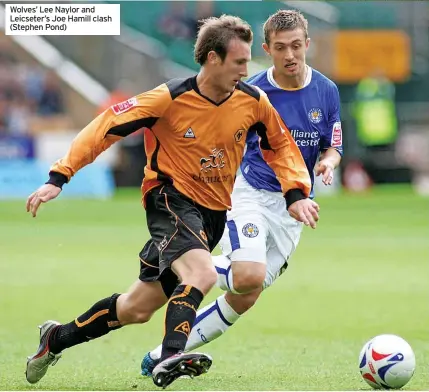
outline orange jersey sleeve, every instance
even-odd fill
[[[265,93],[261,89],[260,108],[260,120],[263,125],[262,130],[257,130],[260,137],[260,146],[262,154],[267,163],[273,170],[282,188],[282,192],[285,194],[288,205],[304,197],[296,194],[297,191],[305,197],[309,197],[311,189],[311,180],[304,160],[298,147],[282,119],[275,109],[269,101]]]
[[[152,127],[156,122],[160,118],[171,103],[171,97],[167,86],[163,84],[154,89],[112,106],[99,115],[80,132],[73,141],[69,150],[66,155],[55,163],[51,168],[50,177],[52,178],[47,182],[60,186],[69,181],[78,170],[91,163],[104,151],[117,141],[144,127]]]

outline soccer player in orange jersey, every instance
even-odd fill
[[[153,371],[153,381],[157,386],[165,387],[182,375],[198,376],[208,370],[212,362],[208,355],[199,353],[183,353],[201,301],[216,282],[217,276],[210,254],[222,236],[236,172],[242,160],[247,133],[252,130],[258,133],[264,158],[275,173],[282,189],[289,214],[305,224],[315,227],[318,216],[318,205],[308,198],[311,188],[311,181],[300,151],[277,113],[261,90],[240,81],[247,76],[247,65],[251,58],[252,31],[247,23],[236,17],[225,15],[219,18],[208,18],[199,31],[195,47],[195,59],[201,66],[200,72],[193,78],[172,80],[106,110],[81,131],[72,144],[68,153],[51,167],[48,182],[30,195],[27,201],[27,210],[35,217],[39,206],[57,197],[63,187],[78,170],[94,161],[97,156],[111,145],[141,128],[146,126],[145,144],[148,161],[142,186],[143,200],[151,238],[140,253],[140,276],[127,293],[112,295],[99,301],[71,322],[63,324],[47,320],[41,327],[39,349],[27,362],[26,378],[31,383],[38,382],[45,374],[49,365],[56,363],[65,349],[102,336],[125,325],[145,322],[168,301],[165,320],[165,331],[160,362]]]
[[[195,350],[221,336],[235,324],[256,302],[262,293],[276,281],[290,265],[291,259],[299,243],[303,225],[288,214],[280,185],[275,174],[262,157],[257,134],[248,134],[246,142],[247,148],[234,184],[232,196],[232,209],[228,211],[225,231],[219,244],[223,254],[211,257],[219,274],[217,286],[227,292],[198,310],[185,352]],[[271,67],[252,76],[247,82],[262,89],[287,125],[302,154],[313,183],[315,175],[322,175],[325,186],[333,182],[334,169],[339,165],[343,151],[339,93],[335,84],[320,72],[306,64],[306,53],[309,47],[308,22],[300,12],[293,10],[279,10],[268,18],[263,29],[265,40],[263,47],[271,57],[273,63]],[[150,375],[157,364],[161,355],[160,345],[144,356],[141,366],[143,375]]]

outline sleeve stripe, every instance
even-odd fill
[[[260,143],[260,148],[264,150],[271,150],[272,152],[272,148],[268,140],[267,133],[267,127],[262,122],[258,122],[249,128],[249,132],[252,131],[256,131],[257,135],[261,138]]]
[[[158,119],[157,117],[149,117],[145,118],[136,120],[115,126],[115,127],[110,128],[106,135],[114,135],[122,137],[125,137],[142,128],[143,127],[151,128],[155,124]]]

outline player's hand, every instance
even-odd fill
[[[319,219],[318,213],[320,209],[318,204],[309,198],[305,199],[299,200],[291,204],[288,209],[289,215],[301,223],[302,221],[305,225],[310,226],[314,229],[316,228],[316,223]]]
[[[61,193],[61,188],[51,184],[43,184],[38,190],[34,192],[29,196],[27,200],[26,207],[27,212],[31,212],[32,216],[36,218],[37,211],[41,203],[45,203],[57,197]]]
[[[328,160],[321,160],[316,164],[315,168],[315,172],[316,176],[323,175],[322,182],[326,185],[331,185],[333,181],[334,175],[334,167],[330,161]]]

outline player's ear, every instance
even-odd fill
[[[207,56],[207,59],[210,64],[214,65],[218,64],[220,59],[218,55],[215,51],[210,51]]]
[[[268,47],[267,43],[264,42],[262,45],[263,50],[269,55],[271,55],[269,45]]]
[[[308,47],[309,49],[311,39],[309,38],[307,38],[305,42],[306,51],[307,49],[308,51]]]

